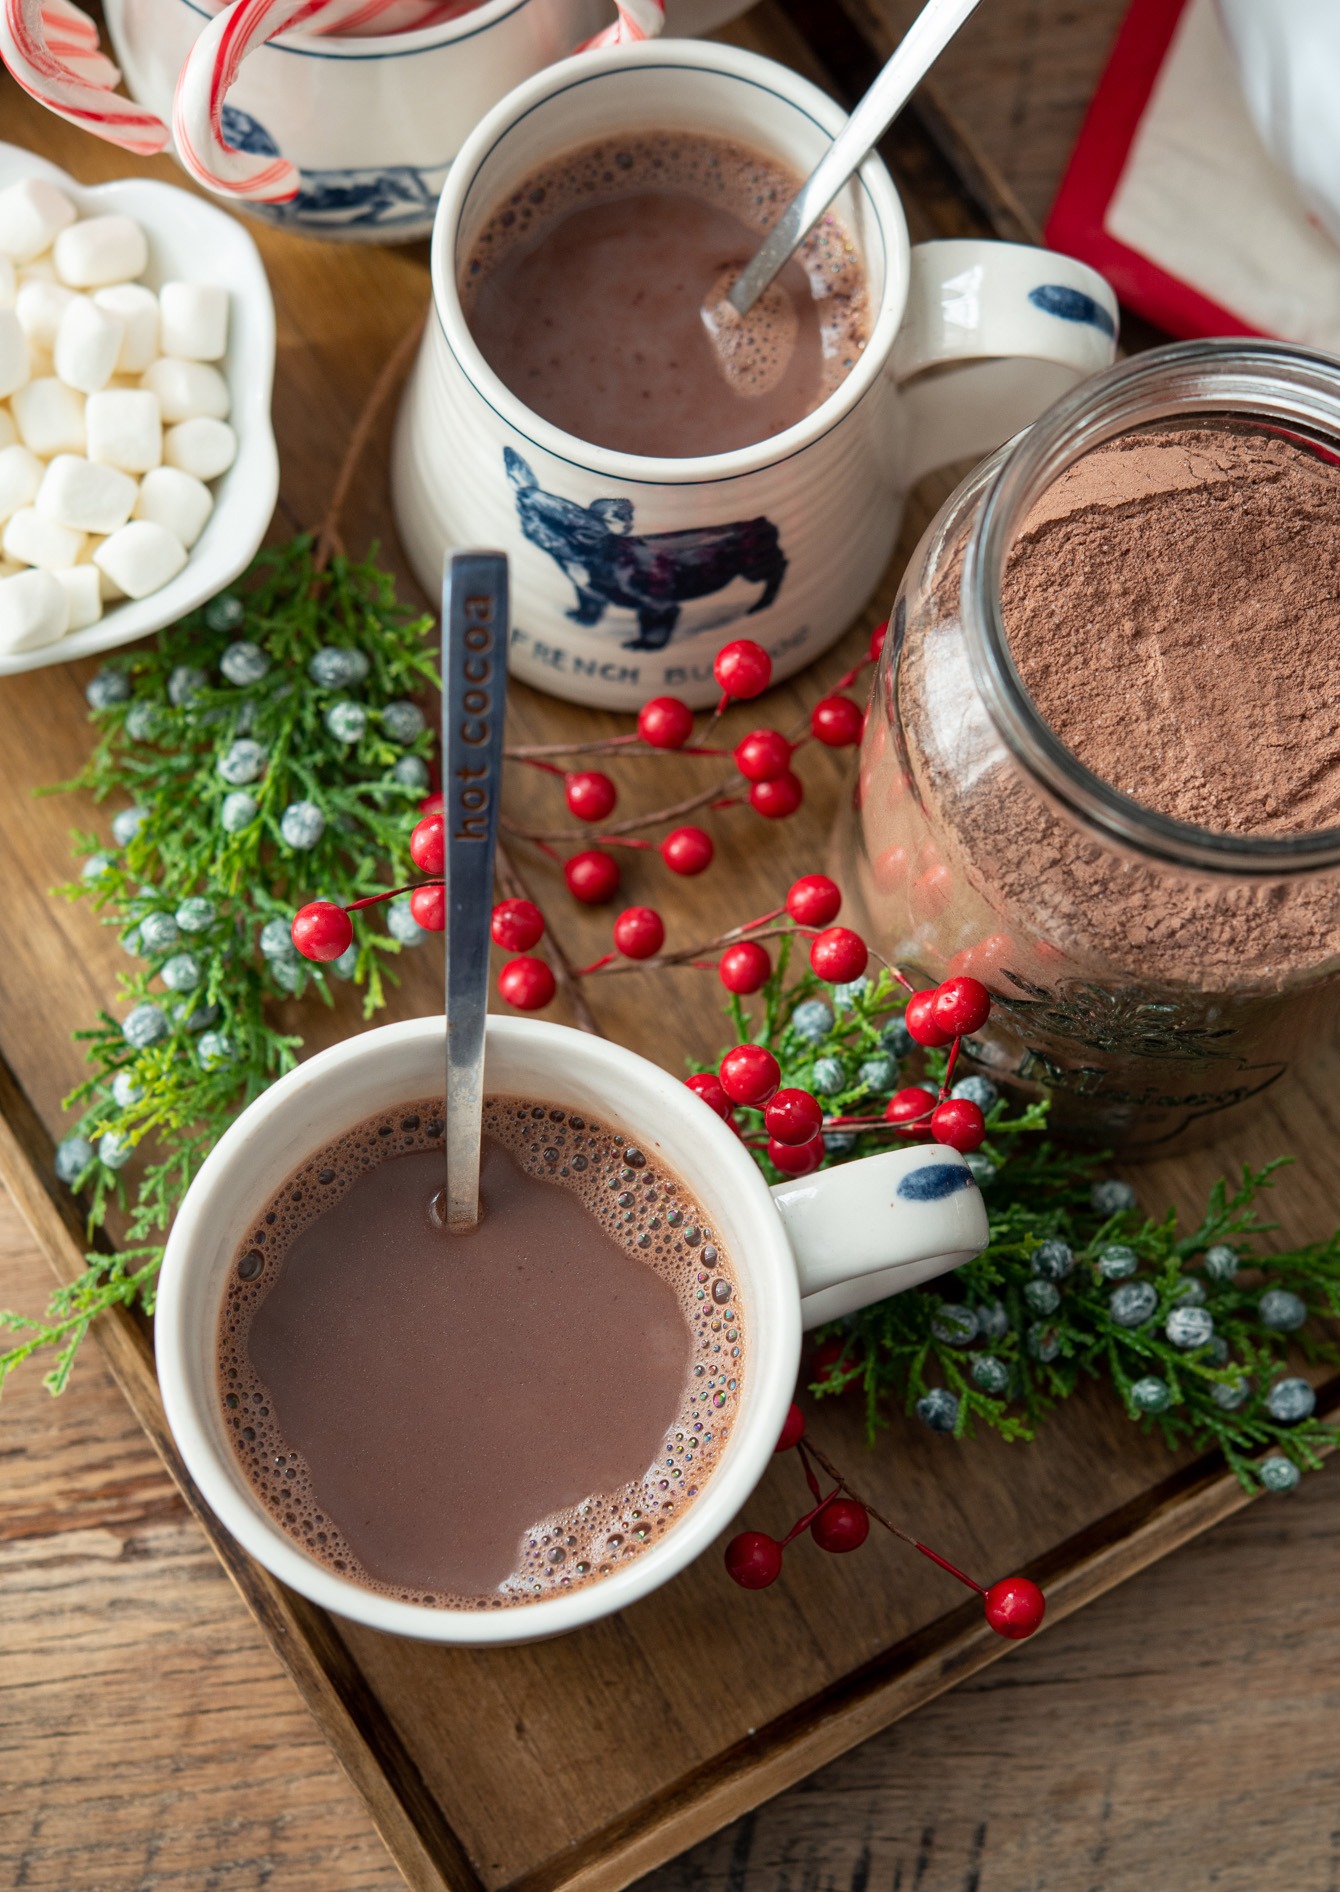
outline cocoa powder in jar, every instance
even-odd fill
[[[972,971],[999,995],[980,1061],[996,1072],[1051,1092],[1057,1128],[1130,1150],[1163,1145],[1264,1089],[1317,1034],[1340,963],[1340,877],[1320,871],[1273,879],[1193,872],[1094,830],[1057,802],[1006,746],[978,691],[959,604],[965,543],[976,528],[986,473],[961,488],[915,557],[894,615],[895,663],[884,672],[862,752],[857,817],[840,835],[838,869],[853,897],[851,922],[926,981]],[[1174,439],[1183,462],[1076,463],[1084,477],[1056,482],[1024,524],[1003,577],[1002,606],[1019,665],[1069,745],[1121,789],[1184,819],[1217,806],[1233,833],[1297,833],[1300,823],[1330,823],[1340,793],[1334,705],[1340,700],[1334,531],[1340,472],[1264,432],[1212,425],[1125,436],[1110,458]],[[1200,569],[1186,578],[1187,542],[1163,564],[1169,587],[1156,584],[1150,514],[1171,504],[1181,533],[1200,515]],[[1303,515],[1275,533],[1275,568],[1244,521],[1277,518],[1287,492],[1304,494]],[[1210,603],[1179,643],[1187,612],[1163,611],[1170,588],[1187,608],[1197,596]],[[1245,576],[1255,570],[1273,595],[1253,619]],[[1297,616],[1308,600],[1318,661],[1308,662]],[[1225,657],[1216,630],[1224,599],[1237,606]],[[1112,471],[1143,478],[1144,492],[1122,491]],[[1252,731],[1260,728],[1269,763],[1252,759]],[[1135,613],[1138,596],[1152,596],[1160,609]],[[1253,696],[1268,705],[1258,725],[1249,710]],[[1037,619],[1020,632],[1020,601]],[[1314,748],[1286,740],[1299,725]],[[1209,766],[1230,748],[1237,745],[1224,771]]]

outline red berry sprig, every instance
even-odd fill
[[[847,1554],[859,1549],[868,1538],[871,1519],[982,1597],[986,1622],[996,1634],[1015,1641],[1029,1637],[1042,1625],[1046,1607],[1044,1593],[1033,1581],[1021,1576],[1006,1577],[986,1588],[949,1561],[894,1523],[858,1494],[833,1462],[807,1438],[804,1414],[798,1404],[792,1403],[775,1449],[777,1453],[796,1450],[814,1503],[780,1539],[752,1530],[740,1532],[727,1543],[724,1556],[727,1573],[740,1587],[755,1591],[769,1587],[782,1573],[785,1550],[806,1532],[819,1548],[830,1554]],[[834,1482],[826,1495],[821,1488],[819,1470]]]
[[[965,1155],[981,1147],[986,1119],[976,1102],[950,1095],[950,1083],[964,1033],[981,1030],[991,1010],[988,988],[970,976],[956,974],[935,988],[910,993],[904,1016],[913,1040],[929,1047],[952,1046],[938,1095],[923,1086],[908,1086],[891,1098],[881,1117],[825,1117],[813,1094],[792,1088],[773,1104],[782,1074],[774,1056],[761,1045],[742,1044],[726,1054],[710,1088],[695,1078],[691,1085],[729,1122],[734,1105],[763,1112],[762,1137],[743,1131],[746,1143],[765,1149],[776,1170],[791,1177],[812,1173],[825,1159],[824,1131],[846,1129],[885,1131],[904,1139],[930,1138]],[[613,949],[585,968],[571,969],[560,953],[560,971],[572,980],[604,972],[683,966],[713,969],[732,996],[748,996],[762,989],[773,974],[773,961],[762,940],[780,935],[808,940],[811,970],[827,983],[848,984],[863,975],[871,956],[886,964],[854,929],[832,923],[841,907],[841,891],[828,876],[808,873],[791,884],[783,905],[704,945],[665,953],[665,922],[652,906],[629,906],[613,922]],[[513,896],[498,903],[491,917],[491,938],[513,955],[498,976],[498,991],[507,1003],[523,1012],[542,1009],[557,996],[557,979],[549,963],[531,954],[546,930],[543,914],[530,900]],[[349,912],[407,890],[393,889],[343,908],[315,901],[296,914],[291,933],[298,952],[317,962],[337,959],[353,940]],[[564,872],[571,890],[588,905],[610,900],[619,887],[619,864],[603,849],[593,847],[567,861]],[[411,911],[425,930],[441,931],[445,923],[445,889],[439,878],[411,891]],[[443,859],[443,822],[439,813],[422,817],[411,836],[411,855],[428,869]],[[684,845],[695,848],[700,830],[677,830]],[[888,968],[906,988],[909,981],[894,967]]]

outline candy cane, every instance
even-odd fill
[[[241,152],[225,143],[222,127],[222,105],[246,55],[262,42],[310,22],[311,30],[327,33],[362,31],[374,20],[384,32],[392,18],[401,23],[409,0],[235,0],[202,31],[181,70],[174,101],[173,128],[178,154],[187,171],[209,190],[255,202],[276,203],[290,201],[300,192],[300,173],[285,159]],[[646,39],[659,34],[664,24],[664,0],[616,0],[618,21],[585,44],[587,49]],[[449,18],[470,9],[462,0],[430,0],[432,19]]]
[[[577,51],[595,50],[621,44],[632,43],[659,36],[664,26],[664,0],[616,0],[618,17],[616,22],[582,44]]]
[[[40,103],[68,121],[134,153],[149,154],[161,151],[170,139],[166,126],[153,114],[112,90],[121,78],[117,68],[99,52],[96,25],[70,0],[0,0],[0,56],[19,85]]]

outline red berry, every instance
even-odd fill
[[[544,918],[538,907],[528,899],[510,897],[495,905],[492,911],[490,930],[493,941],[507,952],[527,953],[542,938],[545,928]]]
[[[658,749],[676,750],[683,746],[692,732],[694,721],[693,711],[681,700],[670,695],[651,699],[640,710],[637,722],[638,736],[650,746]]]
[[[799,925],[824,928],[836,917],[842,902],[842,894],[835,882],[823,874],[808,874],[793,883],[787,894],[785,904],[788,914]]]
[[[802,803],[804,794],[803,784],[793,772],[788,771],[767,780],[754,782],[749,793],[750,805],[763,817],[769,819],[784,819],[795,813]]]
[[[805,1419],[803,1411],[797,1403],[793,1402],[790,1406],[775,1448],[775,1452],[782,1452],[793,1448],[805,1434]]]
[[[884,1111],[885,1121],[903,1126],[902,1134],[906,1136],[920,1135],[928,1128],[930,1116],[935,1107],[935,1097],[929,1090],[915,1086],[902,1089],[893,1096]]]
[[[846,1371],[857,1364],[855,1356],[848,1356],[847,1351],[848,1342],[835,1336],[819,1344],[812,1353],[810,1365],[813,1383],[823,1384],[839,1370]]]
[[[774,1165],[786,1175],[796,1177],[810,1174],[822,1165],[826,1152],[822,1135],[802,1144],[789,1144],[770,1138],[767,1148],[767,1154]]]
[[[984,1601],[986,1619],[996,1633],[1010,1639],[1024,1639],[1033,1634],[1042,1623],[1046,1606],[1044,1594],[1038,1586],[1026,1578],[1013,1577],[998,1581],[987,1590]]]
[[[764,1114],[765,1126],[771,1137],[780,1144],[798,1146],[810,1142],[822,1128],[823,1112],[818,1100],[807,1090],[796,1088],[778,1090],[766,1107]]]
[[[418,803],[418,811],[421,816],[435,814],[440,815],[444,814],[444,796],[441,790],[431,792]]]
[[[500,970],[497,983],[500,995],[508,1004],[521,1011],[540,1010],[553,999],[556,988],[553,972],[546,961],[538,957],[522,956],[511,960]]]
[[[664,942],[665,930],[661,917],[655,910],[648,907],[630,907],[615,920],[613,931],[614,943],[621,954],[633,960],[642,960],[650,958],[659,952]]]
[[[852,982],[865,972],[869,952],[861,936],[849,928],[833,926],[823,931],[811,942],[810,955],[811,969],[824,981],[835,984]]]
[[[869,645],[869,657],[872,662],[877,662],[882,652],[889,629],[889,622],[886,620],[875,627],[871,634]]]
[[[830,1501],[815,1517],[810,1527],[811,1535],[820,1548],[831,1553],[843,1553],[855,1550],[865,1542],[869,1532],[869,1517],[865,1507],[856,1500],[840,1496]]]
[[[711,862],[714,854],[714,845],[710,835],[698,827],[685,826],[674,830],[661,841],[660,849],[663,859],[672,872],[686,877],[702,873]]]
[[[753,698],[766,689],[771,679],[772,663],[767,651],[751,639],[739,639],[728,644],[718,653],[713,666],[715,679],[725,694],[738,700]]]
[[[951,1042],[953,1035],[942,1030],[935,1017],[936,990],[925,990],[914,994],[907,1002],[904,1017],[906,1028],[915,1042],[926,1048],[942,1048]]]
[[[864,728],[864,711],[851,699],[838,693],[823,699],[815,705],[811,715],[811,730],[814,737],[827,746],[837,748],[855,745],[860,742]]]
[[[610,854],[600,849],[592,848],[571,857],[564,865],[564,875],[567,886],[573,897],[584,904],[597,905],[605,903],[612,899],[619,889],[621,877],[619,865]]]
[[[569,773],[565,778],[565,795],[568,808],[574,817],[585,822],[599,822],[609,815],[616,803],[617,791],[614,782],[601,771],[589,770]]]
[[[692,1075],[685,1080],[686,1086],[698,1096],[716,1114],[725,1121],[730,1121],[732,1114],[732,1104],[716,1073],[705,1072]]]
[[[413,918],[425,930],[436,932],[444,931],[446,922],[445,909],[445,889],[440,885],[416,888],[411,894],[410,907]]]
[[[722,1060],[719,1073],[721,1083],[727,1095],[734,1103],[762,1108],[779,1089],[781,1073],[777,1060],[765,1047],[753,1044],[744,1044],[731,1049]]]
[[[734,1537],[726,1547],[725,1562],[727,1573],[738,1584],[747,1589],[757,1590],[767,1587],[775,1581],[782,1569],[782,1548],[776,1540],[767,1534],[755,1531],[745,1531]]]
[[[718,965],[719,977],[728,991],[741,995],[751,994],[761,989],[771,975],[772,963],[767,950],[756,942],[743,941],[729,947],[722,955]]]
[[[933,1112],[930,1121],[931,1132],[936,1141],[963,1153],[978,1149],[985,1137],[985,1120],[981,1109],[968,1098],[951,1098],[940,1103]]]
[[[792,753],[792,744],[778,731],[770,729],[759,729],[745,736],[737,745],[734,751],[735,764],[741,775],[752,783],[766,782],[780,776],[788,771]]]
[[[411,836],[409,851],[416,866],[426,875],[439,877],[444,873],[445,853],[445,826],[443,814],[426,814],[417,824]]]
[[[313,961],[328,962],[338,958],[353,942],[353,927],[349,916],[339,905],[319,899],[306,905],[296,913],[291,925],[291,935],[294,946],[301,955]]]
[[[991,994],[980,981],[970,976],[957,976],[944,981],[936,990],[934,996],[933,1015],[935,1024],[951,1037],[974,1034],[986,1023],[991,1007]]]

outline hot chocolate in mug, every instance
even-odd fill
[[[441,1092],[445,1065],[445,1020],[431,1016],[358,1034],[295,1068],[248,1107],[211,1152],[187,1194],[172,1229],[160,1280],[155,1324],[157,1365],[167,1419],[181,1455],[202,1496],[241,1544],[274,1575],[321,1606],[377,1629],[439,1642],[493,1646],[559,1634],[622,1608],[664,1583],[705,1550],[739,1512],[771,1459],[796,1383],[803,1329],[945,1273],[980,1253],[989,1235],[982,1199],[963,1156],[937,1145],[893,1150],[770,1188],[738,1138],[685,1084],[627,1049],[563,1026],[505,1016],[487,1020],[486,1092],[523,1097],[599,1119],[622,1132],[688,1187],[732,1264],[749,1337],[734,1430],[700,1494],[662,1537],[606,1577],[563,1594],[506,1609],[429,1608],[365,1588],[314,1559],[276,1524],[249,1484],[228,1435],[218,1385],[218,1326],[231,1271],[251,1220],[305,1159],[371,1116]]]
[[[885,165],[872,156],[833,206],[864,263],[870,312],[868,341],[852,369],[815,410],[782,432],[738,450],[697,458],[653,458],[593,446],[533,414],[490,368],[466,324],[457,277],[486,221],[513,189],[567,151],[605,136],[695,132],[747,146],[806,176],[845,121],[839,107],[794,72],[755,54],[716,44],[665,40],[568,59],[517,88],[481,122],[459,153],[441,198],[432,241],[433,310],[398,420],[392,474],[397,523],[410,563],[431,595],[451,546],[493,544],[508,551],[513,591],[512,674],[556,694],[598,706],[631,710],[663,691],[701,707],[716,696],[711,663],[723,644],[746,633],[770,649],[777,678],[800,669],[835,640],[867,602],[888,565],[907,489],[931,467],[988,452],[1115,354],[1116,302],[1105,281],[1087,266],[1039,249],[973,240],[910,245],[902,206]]]

